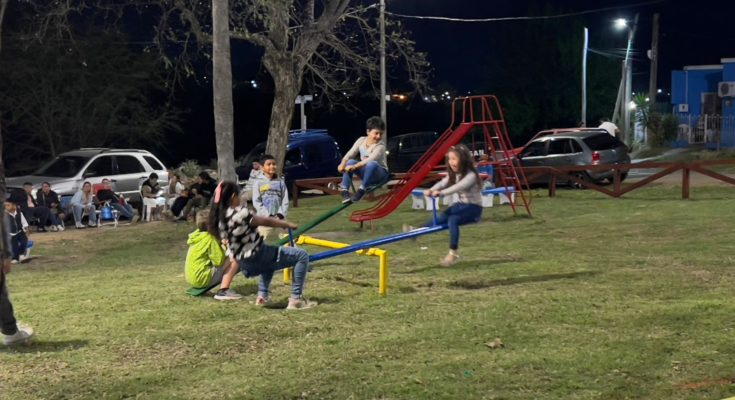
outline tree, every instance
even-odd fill
[[[0,206],[2,206],[4,211],[4,204],[6,192],[5,173],[4,161],[2,156],[3,152],[2,127],[2,109],[0,109]],[[4,18],[8,3],[9,0],[0,0],[0,60],[2,60],[2,46],[3,26]],[[0,254],[5,254],[6,249],[5,248],[6,243],[3,239],[5,234],[4,230],[5,228],[4,223],[0,223]],[[4,268],[1,264],[0,268]]]
[[[56,40],[34,41],[25,44],[22,37],[14,37],[13,44],[5,49],[7,57],[0,61],[0,72],[4,78],[0,83],[0,109],[8,110],[2,115],[5,132],[12,131],[13,135],[6,136],[6,141],[12,145],[15,151],[7,156],[18,162],[33,164],[73,148],[83,147],[136,146],[157,144],[165,133],[178,130],[179,111],[168,103],[167,96],[155,55],[129,51],[125,36],[102,34],[78,35],[74,43]]]
[[[518,22],[505,28],[505,37],[512,37],[513,41],[499,42],[494,61],[490,62],[484,84],[492,93],[497,93],[504,108],[509,128],[514,137],[526,138],[541,129],[576,126],[580,119],[581,89],[580,85],[581,69],[583,21],[577,18]],[[616,62],[593,54],[588,60],[588,122],[605,115],[614,103],[619,74]],[[561,11],[548,8],[541,13],[531,12],[544,15],[557,14]],[[592,42],[599,46],[603,41],[593,33]]]
[[[234,124],[232,92],[232,75],[229,28],[229,7],[228,0],[213,0],[212,4],[213,36],[213,93],[216,147],[218,155],[217,159],[218,169],[220,179],[232,181],[237,181],[235,170],[234,154],[232,150],[234,146]]]
[[[296,97],[301,90],[318,93],[321,100],[331,104],[349,104],[349,95],[372,83],[377,75],[378,31],[370,19],[373,7],[350,6],[358,1],[341,0],[230,0],[230,37],[247,41],[263,49],[262,64],[273,80],[274,92],[267,149],[282,167]],[[195,0],[176,0],[171,7],[161,9],[162,18],[157,30],[159,42],[177,43],[183,55],[188,48],[200,52],[211,40],[209,32],[212,14],[205,3]],[[401,60],[407,75],[406,80],[416,87],[423,87],[428,68],[424,54],[415,51],[413,41],[408,39],[400,24],[392,24],[387,36],[389,47],[386,53],[394,60]],[[187,56],[170,63],[172,69],[190,73],[192,68],[185,66],[192,60]],[[218,157],[226,156],[218,151]]]

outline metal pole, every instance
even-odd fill
[[[628,145],[632,146],[634,139],[634,130],[631,129],[630,110],[630,105],[632,98],[632,64],[630,54],[637,24],[639,18],[639,14],[636,14],[634,20],[633,27],[629,28],[628,42],[626,50],[626,79],[624,96],[625,94],[625,101],[623,105],[624,115],[624,130],[625,136],[628,140]]]
[[[649,86],[649,95],[650,103],[649,112],[655,111],[655,107],[657,94],[657,76],[658,54],[659,28],[659,14],[655,13],[653,17],[653,24],[651,52],[650,56],[651,62]],[[647,131],[645,137],[645,144],[649,143]]]
[[[301,104],[300,105],[301,126],[301,130],[304,131],[306,130],[306,125],[305,106],[305,100],[302,100]]]
[[[385,0],[380,0],[380,16],[379,20],[380,38],[380,109],[380,115],[383,121],[387,124],[386,89],[386,61],[385,57],[386,49],[385,26]],[[382,137],[383,141],[387,140],[387,128]]]
[[[586,26],[584,29],[583,47],[582,60],[582,84],[581,82],[582,90],[581,119],[581,126],[585,127],[587,126],[586,115],[587,102],[586,93],[586,72],[588,40],[588,29]]]

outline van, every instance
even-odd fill
[[[438,132],[426,131],[403,134],[389,137],[387,147],[387,161],[390,172],[406,172],[417,162],[439,137]]]
[[[406,172],[424,155],[439,138],[441,135],[433,131],[421,131],[393,136],[388,138],[387,153],[387,161],[390,172]],[[460,142],[466,145],[476,159],[481,159],[485,153],[484,148],[485,146],[481,130],[476,132],[471,132],[462,138]]]
[[[337,168],[342,158],[342,154],[338,145],[334,138],[328,134],[327,130],[322,129],[290,130],[282,174],[289,188],[295,180],[338,176]],[[239,168],[238,175],[242,184],[248,177],[250,168],[253,161],[259,161],[266,149],[266,141],[255,146],[245,157],[243,168]]]

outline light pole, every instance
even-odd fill
[[[633,138],[632,131],[630,128],[630,107],[632,92],[632,69],[630,55],[631,50],[639,15],[636,13],[632,28],[628,25],[628,21],[622,18],[616,20],[615,23],[616,28],[621,29],[626,28],[628,32],[628,37],[624,63],[623,89],[624,99],[621,109],[623,114],[623,136],[627,141],[629,146],[633,144]]]
[[[582,62],[582,80],[581,84],[582,88],[582,96],[581,119],[581,127],[587,127],[586,114],[587,103],[586,92],[586,74],[587,55],[588,43],[588,28],[585,26],[584,31],[583,47]]]

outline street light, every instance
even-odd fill
[[[638,19],[638,15],[637,13],[633,24],[633,28],[630,27],[627,20],[623,18],[615,19],[615,27],[620,30],[624,29],[628,29],[628,38],[624,63],[623,87],[624,99],[623,104],[627,105],[631,103],[632,80],[632,72],[630,54],[633,40]],[[623,132],[624,136],[628,141],[629,146],[633,143],[633,139],[630,133],[630,112],[623,105]]]

